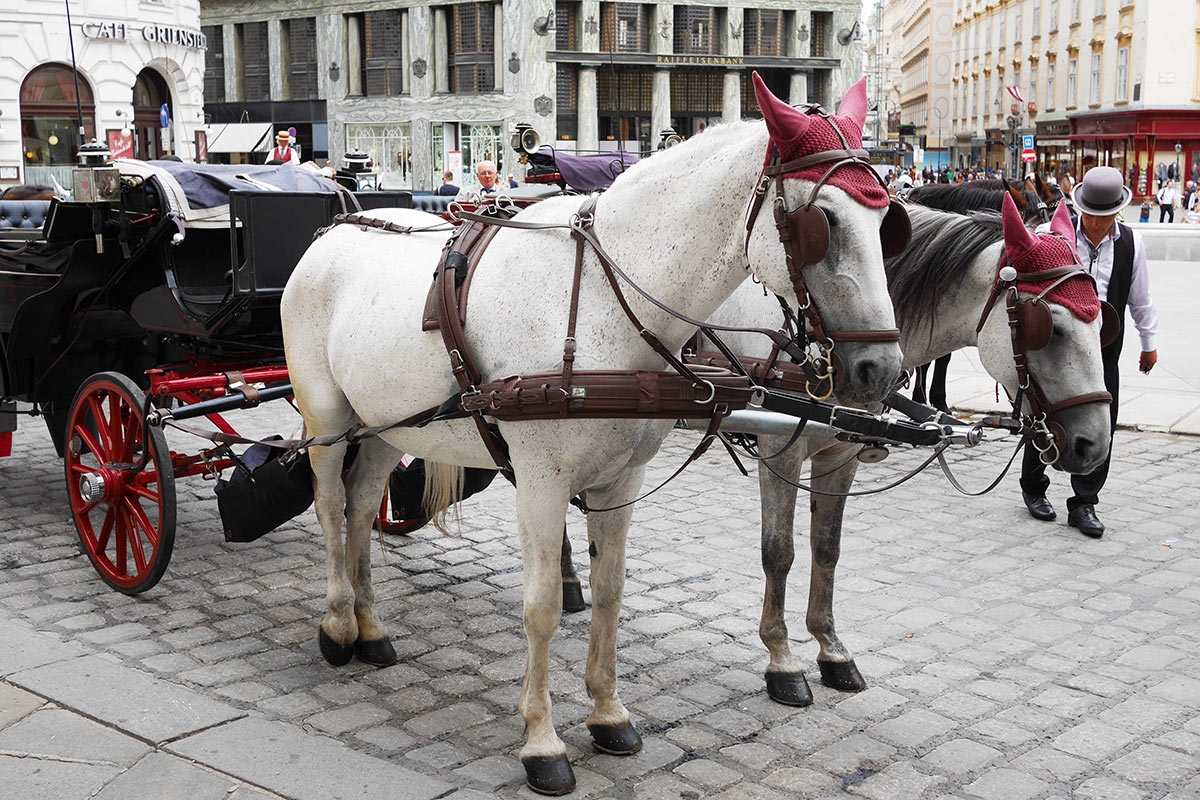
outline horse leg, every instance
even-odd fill
[[[927,363],[915,368],[912,379],[913,383],[912,399],[916,402],[923,404],[927,402],[927,394],[926,390],[927,380],[927,375],[930,365]]]
[[[818,665],[824,685],[838,690],[856,692],[866,688],[866,684],[858,670],[853,659],[836,634],[832,607],[835,569],[840,553],[840,535],[846,500],[846,496],[829,496],[814,493],[811,498],[810,542],[812,559],[808,608],[806,620],[808,630],[819,643]],[[831,452],[824,452],[813,459],[813,487],[821,491],[843,495],[851,489],[859,461],[851,456],[847,461],[846,448],[836,448]]]
[[[610,511],[589,513],[588,518],[589,551],[591,558],[592,622],[585,682],[595,707],[586,721],[596,750],[615,755],[630,755],[642,749],[642,742],[617,694],[616,641],[625,576],[625,545],[633,507],[629,505]],[[632,471],[611,486],[601,490],[588,490],[588,503],[600,508],[619,506],[635,499],[644,474],[644,467]]]
[[[575,789],[576,781],[567,757],[565,746],[553,728],[548,680],[550,641],[561,618],[561,533],[564,523],[568,498],[568,488],[564,482],[540,478],[538,468],[522,470],[520,463],[514,463],[517,470],[517,510],[523,557],[524,579],[524,625],[527,641],[527,663],[518,706],[526,725],[526,742],[520,753],[529,787],[538,793],[554,795],[565,794]]]
[[[563,585],[563,611],[570,613],[583,611],[586,607],[582,592],[581,583],[572,560],[572,549],[567,533],[567,528],[564,523],[561,551],[561,570]]]
[[[793,530],[797,489],[786,481],[796,482],[800,475],[807,448],[805,441],[798,441],[787,450],[759,466],[761,509],[761,557],[765,578],[765,590],[759,636],[771,655],[765,674],[768,697],[784,705],[805,706],[812,703],[812,694],[802,667],[791,655],[784,612],[787,578],[794,560]],[[761,455],[772,456],[787,442],[785,438],[762,436],[759,441]]]
[[[347,567],[354,594],[354,610],[358,631],[353,653],[360,661],[377,666],[386,666],[396,663],[397,657],[385,626],[376,614],[370,562],[370,537],[388,477],[400,458],[402,453],[380,438],[371,438],[361,442],[355,461],[346,477],[347,508],[346,521],[347,528],[346,551]]]
[[[313,475],[316,513],[323,532],[326,555],[327,577],[327,609],[320,622],[318,640],[321,654],[330,665],[341,666],[350,660],[359,632],[353,609],[353,587],[348,575],[342,532],[345,519],[346,497],[342,476],[342,466],[347,447],[344,441],[328,447],[312,447],[308,452]],[[308,435],[321,435],[345,430],[352,423],[352,413],[348,403],[342,398],[323,405],[327,413],[313,412],[311,403],[301,404]]]

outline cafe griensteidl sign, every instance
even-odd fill
[[[177,45],[193,49],[207,50],[207,39],[201,32],[173,26],[155,25],[140,26],[123,22],[110,21],[108,22],[88,22],[81,25],[82,33],[86,38],[97,39],[125,39],[139,36],[147,42]]]

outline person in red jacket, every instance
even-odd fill
[[[283,163],[291,163],[294,165],[299,165],[299,157],[295,148],[290,146],[291,138],[289,132],[285,130],[280,130],[277,135],[277,146],[272,149],[268,155],[267,164],[276,161]]]

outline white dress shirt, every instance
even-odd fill
[[[1127,305],[1128,311],[1138,331],[1142,352],[1156,351],[1157,326],[1158,322],[1157,312],[1149,291],[1149,278],[1144,241],[1139,232],[1131,230],[1134,242],[1132,276]],[[1099,297],[1106,298],[1113,267],[1114,243],[1123,234],[1115,221],[1110,232],[1096,249],[1082,229],[1081,218],[1076,220],[1077,250],[1083,266],[1095,277]],[[1037,227],[1037,233],[1048,233],[1051,226],[1047,223]]]

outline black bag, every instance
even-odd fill
[[[314,496],[312,473],[308,454],[292,450],[285,451],[255,443],[241,456],[246,468],[238,465],[228,481],[218,480],[215,489],[226,542],[252,542],[307,510],[313,504]]]
[[[399,464],[389,476],[388,493],[393,517],[398,520],[420,520],[420,523],[411,528],[407,532],[418,529],[428,522],[422,503],[425,478],[425,465],[423,459],[414,459],[407,467]],[[463,481],[463,500],[487,488],[498,473],[496,470],[491,470],[467,467],[465,471]]]

